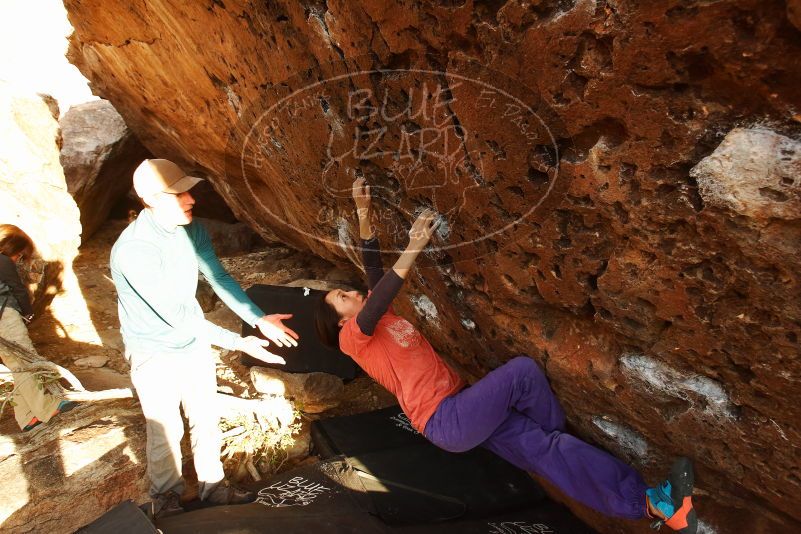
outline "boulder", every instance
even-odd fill
[[[107,100],[98,100],[73,106],[65,113],[60,122],[63,141],[60,157],[69,191],[79,207],[83,241],[89,238],[106,219],[115,203],[131,189],[133,171],[149,154],[126,125],[123,119]]]
[[[780,205],[793,206],[794,199],[758,190],[741,209],[701,185],[689,171],[717,149],[728,133],[749,124],[769,125],[774,134],[797,140],[800,90],[796,74],[801,42],[791,22],[797,2],[655,0],[650,2],[539,1],[535,2],[438,2],[378,0],[249,3],[242,1],[133,4],[122,0],[64,0],[73,27],[69,57],[115,107],[150,151],[202,169],[236,215],[262,237],[273,231],[284,243],[344,264],[359,265],[358,232],[349,187],[355,176],[367,176],[376,197],[375,225],[390,264],[404,245],[411,220],[425,205],[437,208],[445,222],[394,304],[456,367],[478,378],[516,354],[527,353],[543,365],[575,431],[623,456],[648,450],[638,465],[649,483],[661,478],[668,457],[687,453],[695,459],[702,512],[708,531],[787,532],[801,530],[797,449],[801,446],[800,286],[801,228]],[[734,191],[757,178],[738,162],[727,181],[715,176],[720,191]],[[750,149],[767,170],[783,166],[781,149]],[[591,517],[600,532],[631,532],[643,525]],[[671,387],[659,388],[649,379],[656,371]],[[176,33],[173,21],[190,21]]]
[[[204,313],[208,313],[212,311],[219,299],[210,284],[206,280],[199,276],[196,297],[201,308]]]
[[[250,252],[256,236],[252,230],[244,224],[240,223],[229,223],[222,221],[196,217],[195,221],[203,225],[209,234],[215,251],[219,257],[224,257],[240,255]]]
[[[71,266],[79,247],[81,230],[78,208],[69,194],[59,159],[60,134],[57,120],[59,107],[51,97],[23,94],[4,83],[0,83],[0,130],[4,132],[4,139],[0,147],[0,222],[15,224],[31,236],[37,248],[38,259],[27,274],[33,287],[34,305],[38,313],[43,309],[45,294],[50,298],[60,290],[72,274]]]
[[[191,194],[196,202],[193,209],[194,216],[198,218],[215,220],[230,224],[234,224],[238,222],[233,213],[224,200],[214,189],[209,180],[204,180],[191,189]],[[142,209],[142,204],[132,187],[126,194],[121,197],[111,209],[109,217],[113,219],[129,219]],[[185,166],[184,171],[202,178],[206,176],[204,171],[199,172]]]
[[[275,369],[255,366],[250,368],[250,377],[255,389],[261,394],[280,396],[294,400],[297,408],[303,412],[312,413],[320,413],[336,406],[340,403],[344,392],[344,383],[339,377],[325,373],[316,372],[310,373],[288,373]]]
[[[223,223],[234,224],[238,222],[233,213],[219,193],[216,192],[210,180],[204,180],[191,189],[191,193],[196,202],[193,212],[197,218],[217,220]],[[196,173],[194,174],[205,178],[205,172]],[[191,173],[191,169],[185,169]]]
[[[311,425],[307,422],[303,422],[299,432],[293,436],[292,445],[285,450],[286,460],[289,464],[296,463],[305,460],[309,456],[312,445],[311,430]]]
[[[145,422],[138,405],[131,399],[82,404],[27,433],[3,433],[0,437],[0,478],[3,482],[3,498],[0,502],[0,524],[5,532],[26,533],[42,532],[65,533],[72,532],[92,521],[123,500],[146,501],[148,484],[145,456]]]

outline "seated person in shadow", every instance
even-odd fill
[[[519,355],[469,387],[436,353],[431,345],[409,322],[395,314],[391,304],[419,253],[425,248],[438,225],[436,214],[429,209],[420,215],[411,227],[409,244],[390,271],[383,272],[378,242],[370,226],[370,190],[364,179],[357,179],[352,187],[359,220],[364,264],[371,291],[366,297],[357,291],[331,290],[319,301],[315,319],[317,332],[323,342],[350,355],[365,372],[396,396],[400,405],[418,431],[436,446],[452,452],[463,452],[478,446],[486,448],[518,467],[547,479],[568,496],[608,516],[631,519],[652,518],[656,526],[665,525],[683,534],[697,532],[697,518],[691,501],[694,479],[691,461],[684,457],[675,461],[667,479],[655,487],[649,488],[635,469],[607,453],[565,432],[565,415],[543,372],[531,357]]]

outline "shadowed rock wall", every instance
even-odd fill
[[[192,171],[206,173],[240,219],[265,236],[271,229],[286,242],[335,260],[356,257],[346,247],[356,236],[346,188],[353,176],[366,175],[375,186],[383,243],[402,247],[402,227],[422,205],[432,205],[447,215],[448,226],[435,243],[440,249],[408,284],[408,299],[399,306],[443,354],[477,377],[516,353],[527,352],[544,365],[577,433],[598,442],[640,467],[650,482],[661,476],[671,455],[686,453],[697,461],[698,507],[707,532],[789,532],[801,529],[801,512],[794,504],[801,488],[801,366],[798,341],[801,330],[799,183],[797,141],[801,132],[801,32],[790,21],[796,2],[749,0],[636,2],[588,0],[393,2],[389,0],[272,2],[264,5],[232,0],[200,2],[64,0],[75,31],[69,56],[154,155],[176,159]],[[759,176],[731,157],[732,146],[754,148],[770,176]],[[645,526],[592,518],[603,532],[630,532]],[[319,81],[333,82],[304,101],[302,93]],[[416,103],[432,113],[403,112],[404,103]],[[436,140],[424,141],[431,121],[439,127]],[[504,107],[494,107],[492,96],[507,95]],[[422,88],[445,88],[431,99]],[[738,126],[750,134],[725,137]],[[509,104],[528,108],[524,119]],[[360,150],[342,148],[355,138]],[[245,149],[255,136],[257,150]]]
[[[107,101],[99,100],[73,106],[65,113],[60,122],[63,142],[61,148],[60,159],[70,193],[80,209],[82,231],[81,236],[84,243],[100,227],[107,218],[114,204],[131,189],[133,172],[138,164],[149,155],[125,124],[122,118]]]

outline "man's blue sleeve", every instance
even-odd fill
[[[202,224],[195,222],[193,226],[191,235],[195,248],[200,271],[216,293],[226,305],[248,324],[254,326],[264,313],[245,293],[241,287],[225,269],[220,262],[213,249],[210,237]]]
[[[146,319],[152,314],[175,330],[183,331],[190,335],[198,335],[201,331],[212,344],[231,350],[235,348],[239,336],[204,319],[198,308],[189,308],[176,300],[172,288],[164,283],[162,260],[156,247],[145,243],[130,242],[119,248],[116,254],[116,260],[111,260],[117,267],[126,284],[137,294],[143,305],[141,310],[131,309],[129,313],[145,313]],[[115,277],[115,284],[119,283]]]

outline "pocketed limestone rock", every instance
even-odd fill
[[[73,27],[69,57],[150,149],[204,173],[238,218],[264,238],[272,232],[286,245],[226,263],[244,282],[282,284],[296,278],[318,278],[314,268],[298,276],[288,247],[309,250],[327,260],[359,264],[357,225],[349,189],[353,176],[366,176],[377,198],[374,225],[391,266],[419,207],[436,207],[446,220],[434,241],[450,248],[421,255],[394,310],[414,324],[442,356],[476,379],[521,352],[541,362],[571,423],[581,435],[601,435],[591,416],[601,414],[630,428],[647,442],[649,459],[688,454],[696,461],[705,524],[717,532],[795,532],[801,528],[797,450],[801,443],[799,255],[801,224],[792,218],[794,196],[775,182],[758,185],[745,204],[715,198],[743,185],[724,181],[702,192],[688,171],[717,148],[724,135],[745,124],[768,124],[776,132],[797,138],[800,87],[795,77],[801,45],[795,26],[798,0],[604,2],[542,0],[534,2],[439,2],[376,0],[345,2],[128,2],[121,0],[64,0]],[[665,390],[624,372],[619,362],[621,353],[644,355],[676,371],[658,375],[678,382]],[[599,532],[638,532],[642,524],[593,516],[577,505],[572,508]],[[483,89],[500,90],[535,108],[537,117],[525,116]],[[658,462],[642,466],[649,483],[665,475]],[[524,136],[520,125],[540,123],[549,131]],[[776,148],[767,143],[768,154],[754,148],[754,157],[776,162]],[[192,20],[174,32],[175,21]]]
[[[706,204],[731,210],[745,216],[762,219],[775,218],[789,220],[801,218],[801,143],[767,129],[758,128],[750,129],[736,128],[730,132],[714,152],[691,169],[691,175],[697,180],[701,196]]]
[[[344,382],[338,377],[325,373],[288,373],[274,369],[262,367],[252,367],[250,373],[251,380],[256,390],[263,394],[283,396],[294,400],[298,409],[308,413],[319,413],[334,407],[340,403],[344,390]]]

